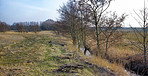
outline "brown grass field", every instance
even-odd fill
[[[0,76],[19,76],[23,75],[28,76],[43,76],[71,76],[75,75],[86,76],[96,76],[96,74],[103,75],[108,75],[101,72],[94,72],[94,69],[87,67],[83,67],[83,69],[77,68],[79,69],[71,70],[70,69],[70,73],[64,72],[55,72],[61,66],[65,64],[75,65],[78,64],[87,65],[84,63],[85,62],[90,62],[91,63],[100,67],[104,67],[110,71],[108,72],[113,72],[114,74],[123,76],[127,76],[127,74],[125,71],[124,66],[122,60],[123,59],[139,54],[142,52],[132,49],[133,46],[129,44],[128,39],[125,38],[120,45],[115,45],[110,48],[108,52],[109,57],[111,61],[105,59],[100,56],[97,57],[95,56],[88,57],[83,55],[84,54],[80,52],[72,45],[72,41],[70,37],[65,37],[61,35],[56,35],[54,32],[50,31],[42,31],[35,34],[31,32],[27,33],[20,33],[11,31],[3,33],[0,33]],[[129,34],[128,34],[124,37],[133,37],[133,35]],[[96,49],[96,47],[92,45],[91,49]],[[53,44],[49,44],[49,41],[55,42]],[[116,60],[121,60],[121,62],[117,62]],[[91,42],[96,43],[92,40],[89,41]],[[131,38],[135,41],[137,39]],[[67,54],[69,54],[72,56],[67,56]],[[65,44],[62,47],[61,44]],[[64,59],[62,58],[67,58],[68,59]],[[80,61],[83,60],[84,62],[82,62]],[[71,73],[71,72],[75,72],[76,73]]]

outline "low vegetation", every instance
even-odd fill
[[[106,69],[102,68],[101,69],[97,71],[98,70],[92,67],[100,68],[90,63],[84,59],[80,60],[80,54],[74,53],[75,52],[71,50],[70,52],[68,49],[70,43],[71,45],[71,41],[66,38],[62,36],[58,36],[48,30],[48,33],[44,31],[42,32],[37,33],[39,34],[29,33],[21,34],[14,32],[6,32],[5,34],[1,33],[0,32],[0,36],[2,39],[0,40],[1,42],[0,47],[1,45],[0,52],[0,74],[1,76],[14,75],[34,75],[32,76],[41,75],[48,75],[52,76],[63,75],[75,75],[92,76],[96,74],[103,74],[105,75],[114,74],[109,71],[104,72],[106,71],[101,72],[101,71]]]
[[[43,31],[36,34],[31,32],[22,34],[22,33],[13,32],[11,31],[12,32],[0,33],[0,40],[1,42],[0,47],[1,45],[0,52],[0,73],[2,76],[13,75],[50,75],[54,76],[61,75],[71,75],[69,76],[78,75],[86,76],[105,75],[127,75],[124,68],[123,63],[119,63],[114,60],[115,61],[112,60],[111,62],[101,57],[92,56],[90,57],[85,56],[84,54],[73,46],[72,43],[70,36],[64,37],[61,35],[57,35],[52,31]],[[140,52],[134,52],[129,48],[130,49],[125,49],[120,47],[114,46],[116,48],[111,48],[108,53],[110,58],[113,59],[123,58],[138,54]],[[114,51],[114,50],[118,50],[119,51]]]

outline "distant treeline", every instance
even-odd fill
[[[2,22],[0,20],[0,32],[5,32],[11,30],[18,32],[36,32],[34,33],[44,30],[54,30],[55,31],[56,30],[61,31],[58,29],[67,29],[65,28],[69,29],[68,25],[66,28],[66,26],[58,27],[63,24],[65,23],[60,23],[50,19],[47,20],[43,22],[38,23],[40,22],[20,22],[14,23],[11,25],[6,24],[8,23]],[[122,27],[117,30],[132,32],[134,30],[130,27]],[[142,28],[139,27],[135,27],[137,30],[142,31]],[[90,27],[90,29],[95,30],[95,27]],[[102,27],[103,30],[105,27]]]
[[[9,30],[13,30],[17,32],[35,32],[35,33],[42,30],[55,30],[56,27],[55,26],[56,22],[50,19],[47,20],[43,22],[38,23],[40,22],[20,22],[14,23],[11,25],[9,25],[4,22],[0,22],[0,32],[5,32]]]

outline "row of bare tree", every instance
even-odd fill
[[[81,46],[84,46],[85,50],[84,53],[85,55],[86,51],[89,47],[88,45],[89,43],[87,42],[89,37],[93,35],[94,35],[90,27],[95,27],[95,38],[93,38],[97,41],[97,45],[98,51],[94,53],[97,56],[102,53],[99,52],[103,49],[101,46],[101,45],[105,45],[105,55],[107,58],[107,52],[110,45],[117,41],[118,41],[118,39],[122,38],[123,33],[121,33],[118,29],[122,27],[123,25],[123,23],[127,15],[123,14],[119,17],[115,12],[108,12],[106,11],[109,7],[112,1],[113,0],[70,0],[58,10],[60,14],[60,20],[57,25],[60,27],[61,32],[69,32],[73,41],[74,46],[75,45],[78,45],[78,49],[80,49]],[[145,0],[144,1],[144,7],[141,11],[140,9],[140,13],[135,12],[138,18],[136,18],[134,17],[137,22],[141,25],[142,31],[136,30],[138,29],[133,28],[135,34],[138,41],[139,42],[132,41],[130,40],[132,44],[136,46],[137,48],[143,52],[144,60],[146,66],[147,62],[147,57],[148,41],[147,37],[148,35],[148,13],[148,7],[147,9]],[[63,27],[64,25],[64,29]],[[66,31],[63,31],[64,30]],[[141,39],[143,40],[140,40]]]
[[[0,22],[0,32],[5,32],[9,30],[9,26],[4,22]]]
[[[18,32],[33,32],[38,33],[36,32],[40,31],[40,27],[38,23],[36,22],[26,22],[22,23],[24,22],[15,23],[11,26],[10,26],[4,22],[0,22],[0,32],[5,32],[9,30],[16,30]]]
[[[85,54],[87,49],[90,47],[88,41],[87,43],[89,37],[93,35],[94,35],[94,38],[97,42],[96,46],[97,44],[98,51],[97,51],[94,53],[97,57],[100,53],[101,49],[104,49],[100,46],[105,44],[106,48],[105,47],[106,52],[105,54],[107,57],[107,53],[109,46],[117,40],[117,38],[121,37],[122,35],[118,29],[119,27],[120,29],[122,25],[124,20],[125,20],[126,15],[124,14],[120,17],[119,18],[115,12],[105,12],[108,8],[110,6],[111,0],[76,0],[78,1],[72,0],[70,0],[66,3],[68,4],[63,5],[59,10],[60,16],[61,17],[59,22],[59,26],[60,28],[62,24],[61,23],[63,23],[63,27],[64,26],[69,28],[63,28],[63,30],[65,30],[70,33],[73,41],[73,44],[78,46],[78,49],[80,49],[80,47],[84,46],[85,49],[84,54]],[[95,27],[95,36],[94,34],[94,30],[92,33],[92,29],[89,27]]]
[[[138,30],[137,28],[133,28],[132,25],[130,25],[134,32],[135,36],[137,40],[136,42],[134,41],[130,41],[132,45],[134,45],[138,50],[139,52],[139,50],[143,52],[143,56],[144,60],[143,58],[145,66],[145,68],[148,62],[147,61],[147,57],[148,43],[148,7],[145,6],[147,6],[146,1],[147,0],[143,0],[144,4],[143,10],[142,8],[139,12],[134,11],[134,13],[135,13],[137,17],[133,16],[133,17],[137,22],[140,26],[142,30]]]
[[[40,31],[40,27],[38,23],[39,22],[21,22],[17,23],[14,23],[13,26],[10,27],[14,27],[12,28],[18,32],[33,32],[38,33],[36,32]]]

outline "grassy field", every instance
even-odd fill
[[[108,60],[98,56],[99,57],[94,56],[88,57],[84,55],[80,52],[72,45],[72,41],[70,37],[68,36],[56,35],[54,32],[50,31],[43,31],[39,32],[36,34],[31,32],[27,33],[21,33],[9,31],[11,32],[1,33],[0,34],[0,76],[18,76],[22,75],[29,76],[76,76],[74,75],[83,76],[90,76],[103,75],[107,76],[114,75],[122,75],[127,76],[127,74],[125,71],[124,66],[122,62],[118,62],[115,60],[120,60],[141,53],[140,51],[136,51],[131,48],[132,47],[127,39],[123,39],[122,44],[112,46],[109,50],[108,52],[109,58],[113,61],[109,62]],[[94,44],[95,42],[92,40],[88,41]],[[93,50],[91,51],[95,50],[95,46],[92,46]],[[132,36],[129,34],[124,37],[129,36],[127,37]]]
[[[84,60],[88,58],[86,57],[81,58],[79,57],[83,54],[77,54],[72,50],[77,50],[74,48],[72,49],[72,46],[69,46],[72,44],[70,39],[62,36],[57,35],[50,31],[43,31],[36,34],[32,33],[22,33],[12,32],[0,33],[0,76],[23,76],[21,75],[30,76],[73,76],[77,75],[84,76],[93,76],[97,74],[104,75],[109,75],[109,72],[103,72],[101,71],[105,68],[101,68],[102,70],[97,71],[99,70],[92,68],[96,65],[89,64]],[[95,67],[98,68],[100,67]]]

